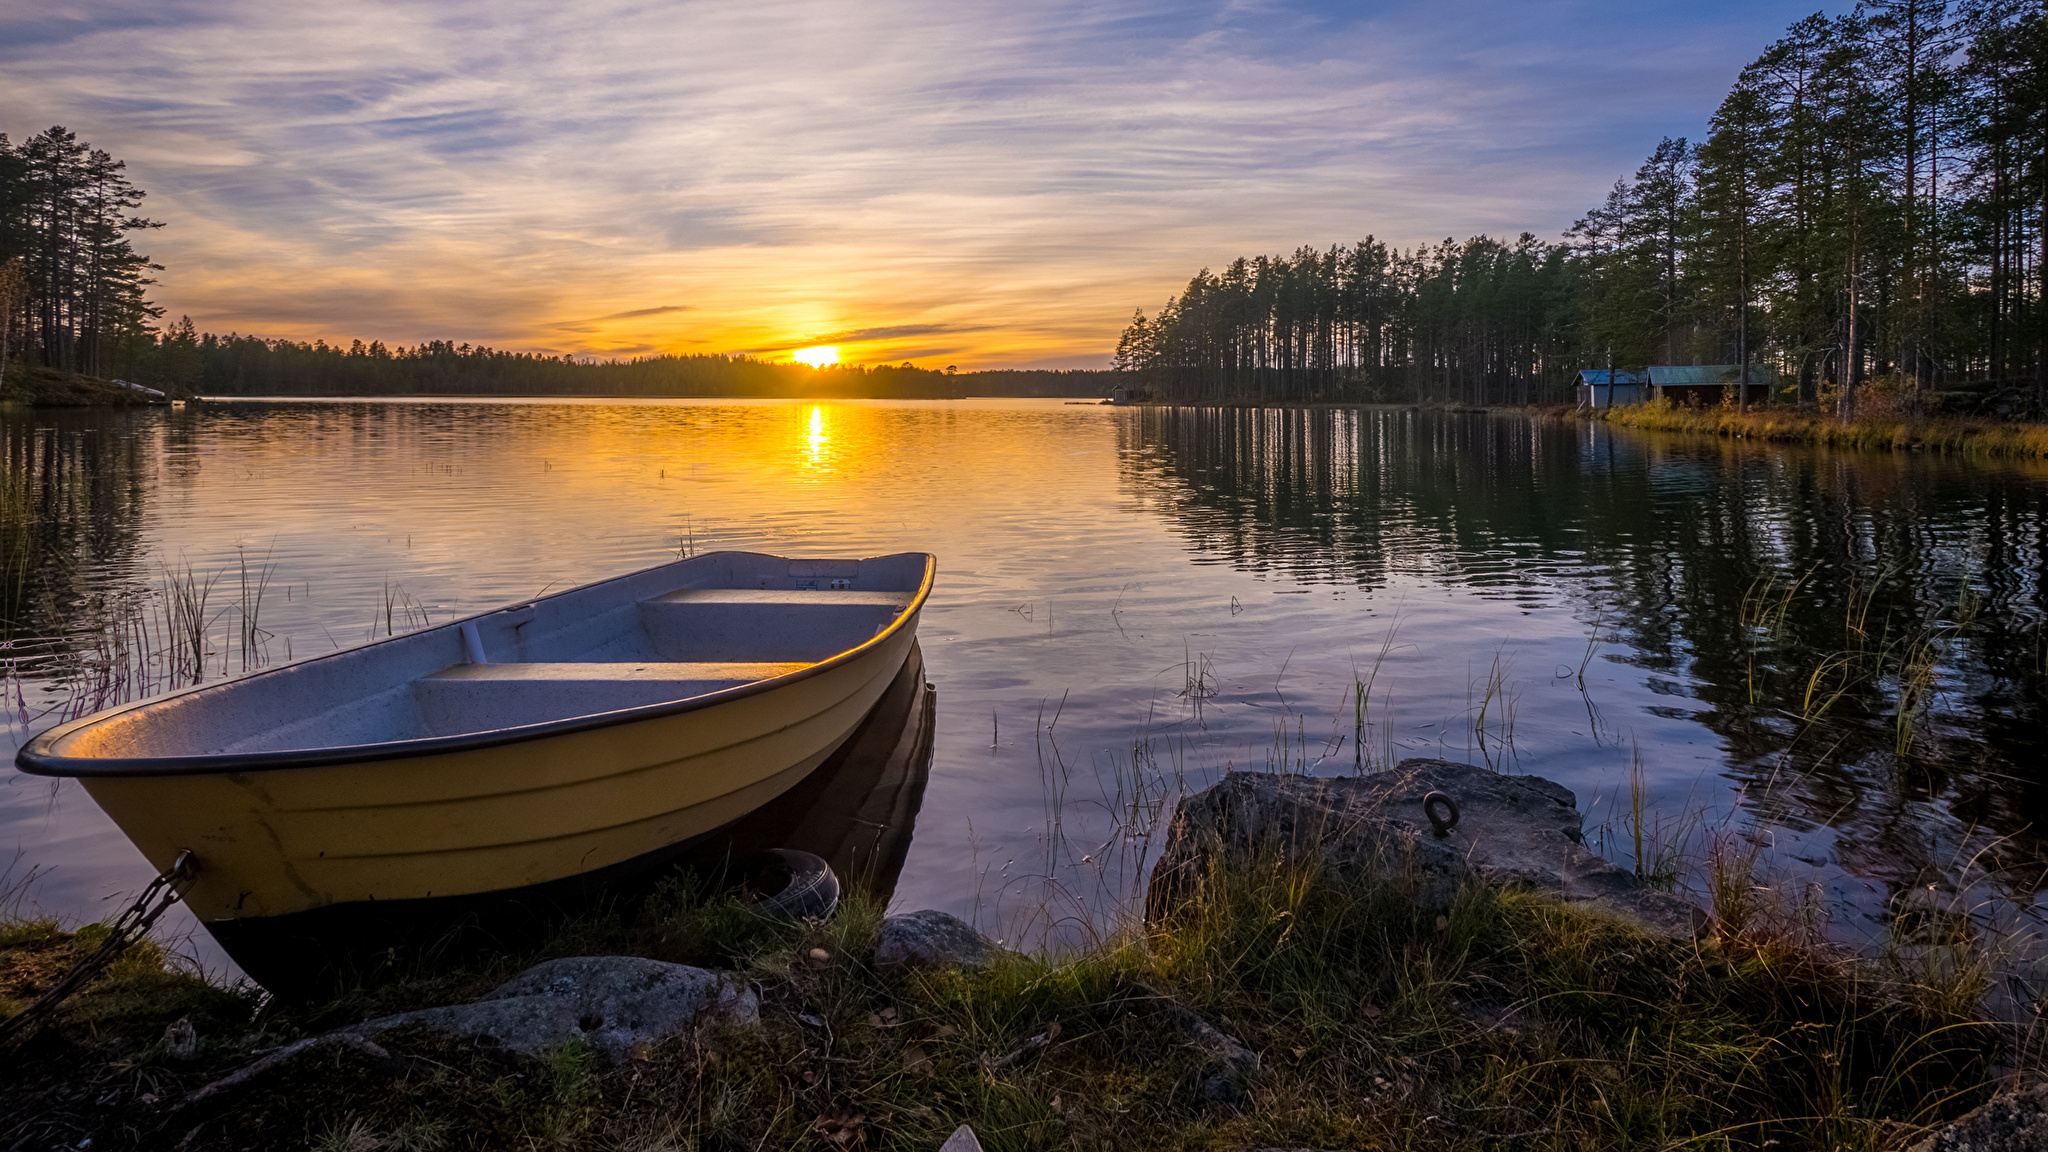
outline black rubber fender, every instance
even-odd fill
[[[769,850],[763,855],[773,861],[775,872],[786,873],[788,881],[780,887],[761,895],[751,902],[757,913],[770,918],[784,920],[828,919],[836,909],[841,895],[840,882],[830,865],[819,856],[801,850],[778,848]]]

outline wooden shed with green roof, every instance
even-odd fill
[[[1652,365],[1647,370],[1651,398],[1663,398],[1682,405],[1717,405],[1726,397],[1733,403],[1745,401],[1752,404],[1764,402],[1778,379],[1775,367],[1756,364],[1749,365],[1745,382],[1746,397],[1737,395],[1738,379],[1744,375],[1741,366],[1733,364],[1680,366]]]

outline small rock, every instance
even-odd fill
[[[1200,878],[1212,853],[1244,859],[1268,850],[1288,857],[1316,853],[1336,874],[1372,872],[1403,880],[1425,911],[1446,912],[1462,883],[1473,877],[1494,885],[1531,887],[1633,921],[1654,935],[1691,940],[1707,928],[1706,913],[1685,901],[1650,887],[1626,870],[1585,848],[1574,794],[1559,784],[1534,776],[1508,776],[1477,767],[1436,759],[1410,759],[1389,771],[1341,779],[1240,772],[1181,802],[1148,892],[1148,916],[1157,919],[1173,908]],[[1461,817],[1447,835],[1436,835],[1421,804],[1430,791],[1442,791],[1456,800]]]
[[[1132,997],[1124,1002],[1125,1010],[1150,1013],[1166,1030],[1203,1052],[1220,1068],[1202,1081],[1202,1096],[1208,1102],[1238,1108],[1244,1101],[1244,1083],[1261,1069],[1260,1057],[1233,1037],[1224,1033],[1182,1002],[1143,983],[1136,983],[1131,988]]]
[[[2035,1152],[2048,1146],[2048,1081],[2015,1092],[2002,1093],[1987,1103],[1939,1129],[1935,1133],[1912,1146],[1910,1152]]]
[[[981,967],[992,962],[999,950],[995,944],[979,934],[972,926],[952,915],[934,910],[925,910],[888,918],[883,922],[875,957],[877,969],[888,975],[913,969],[952,966]]]
[[[166,1028],[163,1042],[165,1054],[171,1059],[182,1062],[192,1060],[198,1052],[199,1037],[189,1018],[181,1017]]]
[[[982,1146],[969,1126],[963,1124],[953,1132],[939,1148],[937,1152],[983,1152]]]
[[[637,1046],[654,1044],[713,1020],[742,1024],[758,1023],[758,997],[726,976],[698,968],[634,957],[571,957],[544,963],[520,973],[479,1002],[426,1009],[366,1022],[348,1031],[367,1034],[412,1026],[487,1041],[512,1051],[533,1055],[580,1037],[616,1062],[628,1059]]]

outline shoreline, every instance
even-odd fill
[[[71,1002],[59,1022],[1,1060],[13,1106],[0,1139],[40,1146],[111,1148],[424,1147],[805,1147],[935,1147],[960,1123],[1036,1147],[1375,1147],[1404,1131],[1418,1149],[1512,1146],[1508,1133],[1549,1132],[1578,1147],[1619,1149],[1731,1138],[1730,1146],[1895,1147],[1986,1100],[2010,1069],[2002,1054],[2017,1041],[1981,1012],[1982,980],[1962,953],[1945,972],[1850,957],[1787,928],[1726,919],[1697,941],[1674,940],[1545,893],[1466,884],[1441,913],[1398,875],[1342,874],[1322,861],[1260,857],[1207,868],[1165,915],[1100,926],[1092,945],[1055,956],[986,949],[986,959],[894,968],[877,944],[889,934],[880,905],[856,896],[831,921],[784,925],[749,916],[732,900],[681,879],[637,909],[610,909],[567,922],[538,947],[468,963],[402,963],[314,1001],[289,1002],[209,982],[145,940]],[[476,1001],[535,965],[603,955],[689,965],[756,990],[759,1017],[736,1026],[713,1021],[612,1057],[580,1033],[527,1055],[420,1028],[377,1031],[375,1044],[321,1042]],[[94,942],[94,930],[0,921],[0,997],[13,1002]]]
[[[1911,416],[1878,413],[1844,422],[1812,409],[1769,408],[1744,413],[1729,409],[1676,407],[1660,400],[1643,404],[1610,409],[1564,410],[1566,417],[1636,429],[1874,451],[1921,451],[1937,454],[1987,458],[2036,459],[2048,457],[2048,424],[1969,417]]]
[[[31,408],[118,408],[162,406],[174,400],[208,404],[265,403],[460,402],[489,403],[747,402],[766,403],[913,401],[932,403],[1035,400],[1052,405],[1149,409],[1190,409],[1431,412],[1459,415],[1519,414],[1540,420],[1579,421],[1647,431],[1862,451],[1917,452],[1974,459],[2048,460],[2048,423],[1968,417],[1869,415],[1845,423],[1812,408],[1775,406],[1743,413],[1725,408],[1678,407],[1662,400],[1610,409],[1585,409],[1562,405],[1481,406],[1408,402],[1326,401],[1273,402],[1241,399],[1184,404],[1150,400],[1114,405],[1107,399],[1068,396],[970,395],[935,397],[474,393],[363,393],[357,394],[144,396],[97,379],[40,368],[10,365],[0,405]]]
[[[1586,409],[1558,404],[1474,406],[1401,403],[1314,401],[1272,403],[1245,399],[1193,404],[1141,401],[1124,407],[1295,410],[1392,410],[1474,415],[1521,414],[1535,418],[1603,423],[1632,429],[1869,451],[1914,451],[1988,459],[2048,459],[2048,423],[1976,417],[1908,416],[1892,413],[1865,415],[1845,423],[1813,408],[1774,406],[1742,413],[1731,409],[1679,407],[1662,400],[1610,409]]]
[[[0,382],[0,405],[29,408],[123,408],[164,406],[187,397],[174,394],[152,395],[114,381],[32,365],[9,363]]]

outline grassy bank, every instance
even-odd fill
[[[115,385],[108,380],[31,365],[21,364],[16,359],[7,365],[4,379],[0,379],[0,402],[39,407],[124,407],[145,405],[153,401],[150,397]]]
[[[856,902],[827,925],[777,926],[674,883],[636,914],[593,918],[567,927],[539,952],[478,967],[381,973],[323,1004],[286,1005],[205,983],[143,944],[72,1003],[60,1025],[0,1062],[0,1146],[121,1148],[516,1149],[934,1149],[957,1123],[971,1123],[991,1151],[1028,1149],[1889,1147],[1982,1099],[1995,1061],[2015,1059],[2009,1037],[1976,1019],[1983,980],[1969,964],[1921,965],[1927,981],[1754,930],[1699,944],[1672,944],[1536,895],[1468,890],[1446,916],[1422,912],[1397,889],[1274,866],[1213,874],[1170,923],[1127,931],[1084,953],[1059,959],[1012,957],[989,969],[881,977],[870,964],[880,912]],[[615,1068],[575,1041],[543,1059],[516,1058],[430,1035],[386,1034],[384,1062],[348,1049],[317,1049],[187,1109],[186,1094],[292,1040],[395,1010],[472,999],[525,964],[554,956],[619,952],[743,969],[762,993],[762,1027],[675,1040]],[[1181,1040],[1157,1007],[1163,991],[1262,1054],[1264,1064],[1234,1105],[1204,1096],[1205,1053]],[[0,993],[19,1005],[92,935],[18,922],[0,932]],[[197,1052],[174,1059],[165,1030],[182,1018],[197,1031]]]
[[[1729,437],[1863,449],[1916,450],[1991,458],[2048,458],[2048,425],[1972,418],[1947,418],[1905,415],[1886,405],[1872,405],[1873,410],[1847,423],[1816,409],[1771,407],[1742,412],[1726,407],[1683,407],[1660,399],[1643,404],[1595,410],[1584,416],[1616,425],[1649,430],[1701,433]]]

